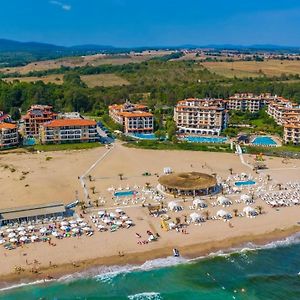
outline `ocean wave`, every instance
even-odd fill
[[[271,242],[264,245],[259,245],[252,243],[247,243],[240,247],[232,248],[225,251],[220,250],[204,256],[201,256],[190,259],[182,257],[173,257],[173,256],[151,260],[147,261],[141,265],[118,265],[94,267],[86,271],[74,273],[60,277],[59,279],[39,280],[32,282],[24,282],[0,288],[0,292],[12,289],[19,288],[31,285],[35,285],[53,282],[54,281],[59,282],[74,281],[82,279],[92,278],[109,284],[115,276],[125,275],[130,272],[147,271],[189,263],[196,263],[201,260],[206,259],[212,259],[218,257],[230,258],[231,255],[241,254],[245,255],[245,260],[246,258],[247,252],[284,247],[300,243],[300,233],[296,234],[280,240]],[[139,298],[131,298],[135,300]],[[140,298],[144,300],[148,298]]]
[[[161,293],[151,292],[143,292],[145,293],[140,293],[128,296],[128,299],[133,300],[161,300],[162,298],[160,294]]]

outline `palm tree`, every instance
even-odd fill
[[[204,213],[206,220],[209,220],[210,212],[208,210],[204,212]]]
[[[236,218],[238,215],[238,209],[234,208],[236,209],[233,209],[234,215]]]
[[[229,168],[228,170],[229,170],[231,176],[233,173],[233,168]]]
[[[95,194],[95,186],[93,186],[90,188],[93,194]]]
[[[121,181],[122,179],[123,181],[123,176],[124,174],[123,173],[119,173],[118,175]]]
[[[263,207],[262,206],[258,206],[257,205],[256,210],[258,210],[258,213],[261,214],[262,214],[263,211]]]

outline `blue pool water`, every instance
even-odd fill
[[[276,146],[277,144],[271,137],[267,136],[258,136],[257,138],[256,136],[252,142],[253,145],[266,146]]]
[[[235,182],[235,185],[238,186],[252,185],[256,184],[256,182],[252,180],[248,180],[246,181],[239,181]]]
[[[225,137],[214,137],[196,136],[189,136],[183,139],[189,142],[200,143],[223,143],[228,139]]]
[[[132,196],[136,193],[134,191],[130,190],[128,191],[123,191],[115,192],[114,195],[116,197],[121,197]]]
[[[141,133],[137,133],[130,135],[135,138],[147,140],[157,140],[157,138],[154,133],[145,134]]]

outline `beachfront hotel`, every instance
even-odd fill
[[[152,113],[150,113],[147,106],[139,104],[133,104],[127,101],[123,104],[116,104],[109,106],[109,115],[114,121],[122,126],[122,129],[125,134],[144,133],[152,133],[154,129],[154,117]]]
[[[299,121],[294,123],[288,123],[284,125],[284,136],[283,138],[285,143],[290,143],[296,145],[300,145],[300,118]]]
[[[25,115],[22,118],[24,122],[24,135],[27,137],[31,137],[38,138],[40,133],[40,131],[39,133],[40,127],[43,123],[48,122],[57,118],[57,114],[52,111],[52,106],[44,105],[32,105]]]
[[[228,119],[228,112],[225,108],[225,102],[221,99],[200,99],[190,98],[178,102],[174,109],[174,120],[178,128],[179,133],[188,134],[216,135],[220,135],[221,131],[227,127]]]
[[[45,144],[62,143],[90,142],[95,142],[97,139],[97,127],[96,122],[92,120],[80,119],[56,119],[43,124],[40,127],[40,139],[41,143]]]
[[[271,101],[277,99],[277,96],[272,96],[272,95],[268,93],[257,95],[252,94],[254,93],[238,93],[233,96],[229,97],[230,98],[226,100],[227,109],[231,110],[248,111],[252,113],[258,112],[261,109],[265,106]]]
[[[0,148],[8,148],[13,147],[18,145],[19,141],[18,128],[16,124],[9,123],[3,122],[4,123],[0,123]]]

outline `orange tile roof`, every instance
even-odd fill
[[[146,112],[122,112],[118,115],[125,117],[152,117],[153,115],[152,113]]]
[[[16,124],[6,123],[0,123],[0,129],[13,129],[17,128],[17,125]]]
[[[42,125],[42,126],[47,127],[55,127],[72,126],[91,126],[96,125],[96,122],[92,120],[80,119],[55,119],[57,120],[53,120]]]

